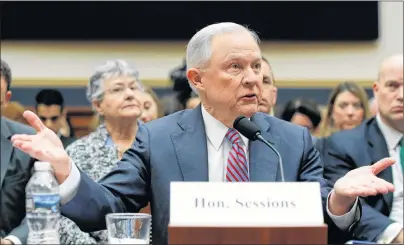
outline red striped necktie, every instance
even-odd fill
[[[226,181],[229,182],[240,182],[249,181],[248,169],[247,162],[246,154],[241,144],[241,138],[239,132],[234,129],[229,129],[226,134],[226,138],[230,141],[232,145],[228,158],[227,162]]]

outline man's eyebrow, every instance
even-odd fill
[[[386,83],[400,83],[400,81],[398,80],[389,79],[391,80],[387,80]]]

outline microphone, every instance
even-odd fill
[[[275,152],[278,157],[279,161],[280,173],[282,182],[285,182],[282,158],[280,154],[274,147],[274,146],[264,139],[259,128],[258,127],[255,123],[249,120],[245,117],[244,116],[240,116],[234,121],[233,125],[234,129],[235,129],[248,139],[253,141],[258,140],[264,143],[265,144]]]

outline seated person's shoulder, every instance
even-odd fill
[[[77,138],[75,137],[66,137],[64,138],[64,142],[63,142],[65,147],[67,147],[77,140]]]
[[[305,127],[298,125],[292,123],[278,118],[273,116],[258,112],[255,116],[262,118],[268,121],[272,130],[276,130],[278,134],[291,135],[303,135],[305,129],[308,133],[309,132]]]
[[[0,119],[6,124],[10,131],[10,132],[12,135],[17,134],[34,134],[36,133],[35,129],[29,126],[19,122],[13,121],[7,118],[3,117]]]
[[[362,123],[361,125],[355,128],[348,130],[339,131],[331,135],[325,139],[324,146],[324,150],[335,155],[348,155],[352,158],[360,158],[366,144],[366,133],[367,127],[366,123]]]
[[[366,123],[362,123],[361,125],[352,129],[339,131],[334,133],[325,139],[328,140],[326,141],[333,142],[348,141],[353,143],[357,142],[358,143],[363,143],[366,132],[366,127],[367,127]]]

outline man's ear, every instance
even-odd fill
[[[375,98],[376,99],[377,99],[376,96],[377,98],[377,93],[380,88],[379,87],[380,85],[378,81],[374,81],[372,86],[373,94]]]
[[[186,75],[188,79],[193,86],[199,90],[204,90],[201,77],[201,72],[199,69],[195,68],[191,68],[187,70]]]
[[[64,107],[61,114],[62,118],[66,119],[67,117],[67,111],[66,107]]]
[[[66,118],[67,114],[67,109],[65,108],[64,107],[61,113],[62,117]]]
[[[273,98],[272,96],[273,101],[271,102],[273,102],[273,106],[275,106],[277,101],[277,97],[278,93],[277,94],[278,90],[277,92],[277,87],[274,86],[273,91]]]
[[[10,102],[12,94],[12,92],[11,91],[7,91],[5,96],[4,100],[3,104],[4,102],[4,105],[6,105]]]

